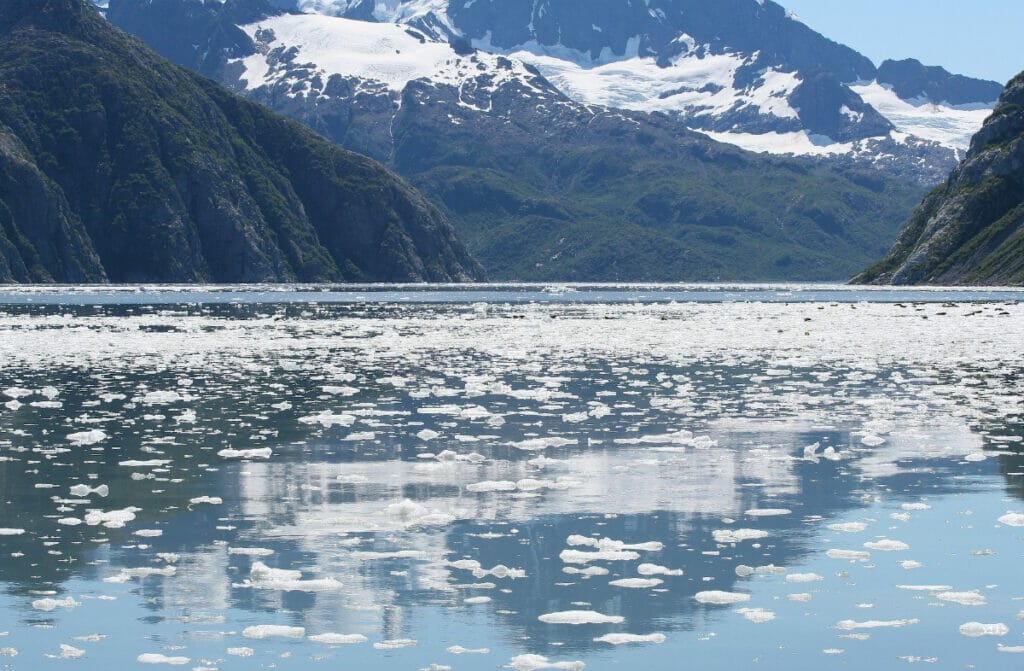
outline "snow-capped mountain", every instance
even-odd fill
[[[464,39],[483,52],[500,53],[535,67],[562,92],[577,102],[647,112],[663,112],[679,116],[692,128],[708,132],[713,138],[757,151],[817,155],[877,155],[888,158],[881,145],[919,146],[927,141],[945,149],[941,173],[967,146],[1001,92],[1001,84],[952,75],[940,68],[927,68],[915,61],[885,62],[880,69],[854,50],[824,38],[772,0],[477,0],[453,3],[443,0],[280,0],[275,4],[295,10],[412,26],[437,40]]]

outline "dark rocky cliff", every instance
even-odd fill
[[[898,284],[1024,284],[1024,76],[1022,72],[1007,85],[993,113],[973,140],[968,154],[946,183],[930,193],[915,211],[887,257],[853,279],[853,283]]]
[[[0,6],[0,281],[34,282],[143,281],[442,281],[478,279],[482,274],[442,214],[406,183],[375,162],[335,147],[307,130],[170,63],[139,42],[114,29],[83,0],[5,0]]]

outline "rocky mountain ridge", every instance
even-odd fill
[[[930,193],[913,214],[887,257],[851,281],[855,283],[893,284],[919,284],[1024,285],[1024,72],[1008,83],[993,113],[973,139],[968,154],[945,183]]]
[[[163,59],[138,41],[114,29],[83,0],[5,0],[0,11],[0,281],[59,282],[214,281],[218,282],[375,280],[380,281],[466,280],[483,277],[480,267],[468,255],[443,215],[408,185],[371,160],[340,149],[307,130]]]

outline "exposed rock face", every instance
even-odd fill
[[[1000,95],[1003,87],[994,82],[979,80],[953,74],[938,66],[925,66],[915,59],[907,59],[899,61],[885,60],[878,69],[878,81],[892,86],[899,97],[906,100],[919,98],[956,105],[972,104],[995,101]]]
[[[1024,284],[1024,76],[1022,72],[1007,85],[993,113],[973,140],[966,158],[953,172],[946,183],[933,191],[915,211],[889,255],[876,265],[854,278],[854,283],[899,284]]]
[[[442,281],[475,279],[483,275],[441,213],[412,188],[374,162],[338,148],[309,131],[172,64],[109,25],[85,0],[5,0],[0,12],[0,281],[59,282],[114,281]]]

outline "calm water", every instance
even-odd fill
[[[1024,293],[1002,290],[865,291],[831,286],[298,287],[6,289],[0,301],[0,669],[148,667],[143,663],[191,669],[737,669],[902,668],[918,661],[944,668],[1019,669],[1024,661]]]

